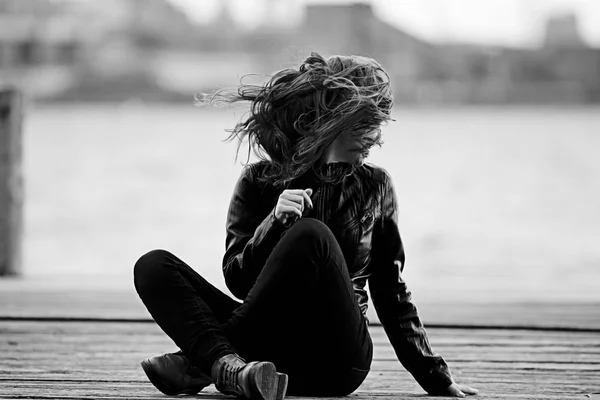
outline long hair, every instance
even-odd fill
[[[381,145],[380,126],[391,119],[390,114],[394,102],[388,75],[380,65],[371,58],[359,56],[332,56],[326,59],[314,51],[301,64],[298,69],[290,68],[281,70],[273,74],[264,85],[250,85],[242,84],[236,89],[221,89],[209,95],[196,94],[196,104],[222,105],[245,101],[250,101],[250,110],[241,121],[237,123],[226,140],[238,139],[238,154],[242,142],[247,137],[249,146],[260,159],[268,160],[272,166],[263,179],[277,185],[286,183],[302,175],[312,168],[322,178],[321,172],[313,168],[323,155],[325,150],[343,132],[350,134],[366,147]],[[376,130],[376,139],[361,140],[364,134]]]

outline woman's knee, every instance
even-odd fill
[[[288,239],[295,248],[302,249],[303,254],[312,254],[317,256],[317,258],[326,259],[334,258],[341,255],[341,250],[336,238],[329,227],[325,223],[313,218],[302,218],[297,221],[292,226],[286,233]]]
[[[288,230],[287,234],[294,237],[294,240],[300,243],[305,242],[309,242],[336,241],[335,237],[328,226],[324,223],[314,218],[301,218],[293,224],[291,228]]]
[[[152,250],[141,256],[135,264],[133,273],[135,286],[139,293],[141,288],[145,287],[154,282],[160,281],[163,277],[165,269],[165,262],[168,257],[174,257],[171,253],[165,250],[159,249]]]

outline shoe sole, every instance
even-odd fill
[[[166,395],[172,396],[182,394],[188,394],[193,395],[198,393],[198,390],[193,390],[174,391],[167,386],[162,380],[159,375],[154,369],[148,358],[140,362],[140,364],[146,375],[152,384],[161,392]]]
[[[251,400],[283,400],[287,391],[288,381],[288,375],[281,373],[277,373],[274,363],[268,362],[259,362],[249,372],[249,379],[252,392]]]

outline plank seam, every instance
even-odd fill
[[[542,331],[565,332],[577,332],[600,333],[600,328],[572,327],[555,326],[517,325],[500,325],[454,324],[424,323],[426,328],[439,329],[474,330],[499,330],[522,331]],[[29,322],[54,322],[77,323],[87,322],[100,323],[154,323],[154,320],[147,318],[109,318],[87,317],[55,317],[17,316],[0,316],[0,321]],[[382,326],[382,323],[374,322],[369,326],[378,327]]]

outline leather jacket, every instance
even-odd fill
[[[367,283],[378,316],[399,360],[429,394],[441,394],[452,382],[450,372],[443,358],[433,352],[430,346],[427,335],[401,274],[404,268],[405,256],[397,220],[397,200],[391,177],[385,169],[368,163],[356,168],[347,163],[322,164],[319,168],[329,180],[319,179],[312,170],[287,185],[278,187],[258,180],[271,166],[268,162],[262,161],[245,167],[237,183],[230,203],[226,227],[226,250],[223,260],[223,270],[226,284],[233,295],[243,300],[253,286],[262,267],[282,234],[288,228],[275,219],[273,210],[283,189],[313,189],[312,199],[314,207],[308,216],[322,221],[331,229],[343,252],[361,312],[366,315],[368,297],[365,287]]]

